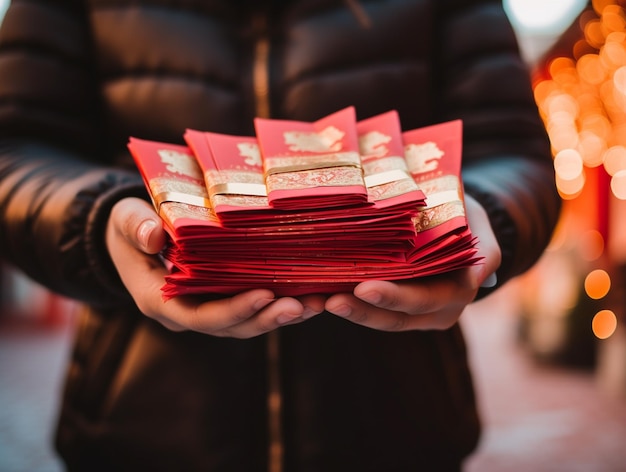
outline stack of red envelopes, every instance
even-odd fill
[[[477,263],[475,239],[467,226],[460,175],[462,126],[459,120],[404,132],[395,110],[358,122],[352,106],[314,122],[255,119],[256,136],[237,136],[194,130],[185,132],[186,146],[130,138],[129,147],[170,239],[163,255],[172,269],[163,286],[164,298],[187,294],[231,294],[254,288],[269,288],[279,296],[351,291],[357,283],[370,279],[399,280],[443,273]]]

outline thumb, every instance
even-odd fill
[[[156,254],[164,247],[166,240],[166,234],[161,220],[149,203],[138,198],[126,198],[116,203],[111,212],[111,222],[130,244],[142,251],[149,254]]]
[[[478,251],[477,256],[483,258],[481,262],[470,269],[478,285],[482,287],[494,287],[497,283],[496,271],[500,265],[502,256],[500,248],[488,218],[487,214],[480,204],[471,197],[467,196],[466,201],[466,206],[469,226],[472,232],[478,239]]]

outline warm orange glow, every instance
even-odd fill
[[[548,98],[551,94],[557,90],[557,84],[552,80],[542,80],[535,85],[533,91],[535,100],[542,111],[545,112],[544,106]]]
[[[612,126],[607,117],[599,113],[593,113],[586,116],[581,119],[581,128],[592,132],[606,140],[610,137],[612,128]]]
[[[613,84],[616,92],[622,95],[622,96],[626,96],[626,65],[624,65],[616,70],[613,75]],[[626,64],[626,59],[624,63]]]
[[[555,153],[558,153],[565,150],[571,150],[574,148],[578,147],[579,137],[576,128],[573,123],[571,124],[560,124],[548,127],[551,143]]]
[[[597,19],[593,19],[595,20],[588,21],[584,28],[584,34],[587,41],[591,46],[597,49],[601,47],[605,40],[604,34],[603,33],[601,21]]]
[[[585,165],[592,168],[601,165],[603,162],[603,156],[606,149],[606,141],[601,137],[591,131],[582,131],[579,136],[579,151]]]
[[[592,4],[593,8],[598,15],[601,15],[605,8],[613,3],[614,0],[592,0]]]
[[[592,321],[592,328],[594,335],[600,339],[606,339],[610,337],[615,331],[617,327],[617,317],[612,311],[608,310],[600,310],[594,317]]]
[[[606,150],[603,157],[603,163],[606,170],[609,175],[614,175],[618,172],[622,170],[626,169],[626,147],[621,145],[616,145]]]
[[[621,8],[619,5],[607,5],[602,11],[601,19],[604,30],[610,32],[617,31],[621,31],[625,28],[625,23]]]
[[[587,87],[587,91],[578,91],[576,95],[580,110],[580,116],[601,115],[604,113],[604,106],[600,97],[594,87]]]
[[[585,182],[585,176],[584,172],[574,179],[570,180],[565,180],[556,175],[556,183],[558,191],[562,198],[567,199],[572,199],[578,196],[582,192]]]
[[[577,68],[580,78],[589,84],[598,85],[604,81],[606,77],[606,72],[597,54],[585,54],[577,61]]]
[[[575,62],[571,58],[565,57],[557,57],[550,62],[549,69],[550,74],[552,77],[557,76],[559,72],[571,70],[571,71],[575,70]]]
[[[599,299],[604,297],[609,292],[611,285],[611,281],[610,277],[606,271],[598,269],[589,273],[585,279],[584,284],[585,290],[588,296],[593,299]]]
[[[583,171],[583,162],[579,152],[573,149],[564,149],[556,154],[554,161],[555,172],[561,180],[573,180],[579,177],[579,176]]]
[[[600,53],[602,63],[605,68],[614,70],[626,63],[626,50],[624,46],[624,39],[621,37],[625,34],[620,32],[621,33],[612,32],[608,38]]]
[[[564,93],[553,94],[548,97],[547,102],[547,110],[549,114],[564,113],[572,119],[574,119],[578,114],[579,106],[578,108],[578,103],[575,98],[568,94]]]
[[[579,250],[583,259],[590,262],[600,258],[604,251],[604,239],[598,230],[590,230],[582,233],[579,243]]]
[[[622,200],[626,200],[626,170],[621,170],[616,172],[611,179],[611,190],[613,194],[617,199]]]
[[[548,66],[548,78],[534,83],[534,97],[549,136],[554,160],[555,182],[560,196],[565,200],[572,200],[573,208],[585,210],[572,216],[570,224],[579,225],[577,233],[574,227],[577,251],[581,260],[590,263],[605,257],[613,257],[613,251],[609,251],[603,234],[615,235],[615,214],[609,211],[608,201],[626,200],[626,10],[618,0],[593,0],[593,9],[587,9],[579,16],[579,25],[584,34],[572,46],[571,54],[552,59]],[[590,298],[599,299],[605,297],[611,289],[611,278],[605,270],[594,270],[585,278],[585,291]],[[617,322],[614,314],[608,310],[596,314],[593,323],[594,333],[600,338],[611,336]]]

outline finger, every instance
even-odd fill
[[[305,296],[297,297],[304,307],[304,311],[302,316],[304,319],[308,319],[318,314],[322,313],[325,309],[325,303],[327,297],[320,295],[307,295]]]
[[[362,301],[379,308],[411,314],[417,314],[435,312],[452,305],[465,305],[472,301],[478,289],[468,279],[468,272],[464,269],[439,277],[432,277],[424,280],[397,283],[382,281],[367,281],[360,284],[354,289],[354,295]]]
[[[148,316],[154,317],[163,303],[163,296],[161,288],[165,282],[165,276],[169,273],[158,257],[141,252],[128,242],[124,236],[118,234],[109,239],[109,252],[121,279],[127,289],[132,296],[140,311]]]
[[[281,326],[304,320],[304,306],[296,299],[287,297],[274,299],[271,290],[253,290],[220,300],[213,300],[202,304],[189,306],[181,298],[169,300],[163,313],[177,323],[191,330],[219,336],[226,336],[240,338],[250,338],[273,330]]]
[[[456,304],[452,306],[448,306],[443,310],[425,313],[411,314],[376,307],[362,301],[355,297],[350,300],[351,295],[342,298],[337,306],[328,308],[329,312],[356,324],[381,331],[394,332],[413,330],[429,330],[434,329],[438,330],[447,329],[454,325],[464,310],[464,304]]]
[[[471,275],[473,278],[473,282],[480,286],[494,286],[497,282],[496,270],[498,269],[501,263],[501,251],[485,210],[475,199],[468,195],[466,198],[466,206],[469,226],[472,232],[477,238],[477,247],[478,251],[477,256],[482,257],[481,263],[471,268]]]
[[[166,241],[166,234],[163,228],[162,220],[158,216],[151,205],[146,201],[136,198],[126,198],[117,203],[113,208],[111,212],[111,220],[116,230],[125,237],[128,242],[138,249],[149,254],[157,254],[163,247]]]
[[[326,304],[327,311],[356,324],[374,329],[386,331],[401,331],[405,329],[407,314],[398,312],[391,311],[373,306],[365,302],[350,294],[339,294],[329,298]]]
[[[446,329],[455,324],[463,310],[463,306],[448,307],[444,310],[431,313],[409,314],[375,307],[358,299],[354,296],[352,300],[343,299],[341,304],[334,308],[329,309],[330,312],[356,324],[381,331],[394,332],[411,330]]]

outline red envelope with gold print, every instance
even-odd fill
[[[173,238],[177,237],[178,228],[186,228],[190,223],[218,227],[220,224],[211,207],[204,183],[202,172],[190,148],[186,146],[145,140],[131,137],[128,144],[129,149],[141,174],[157,212],[165,222],[167,230]]]
[[[427,205],[414,220],[418,237],[418,246],[424,244],[442,234],[467,228],[461,178],[462,136],[462,121],[453,121],[403,132],[406,161],[411,174],[427,196]]]
[[[260,211],[272,211],[268,201],[263,171],[263,166],[256,137],[238,136],[193,130],[188,129],[184,136],[187,142],[193,150],[199,164],[202,169],[207,189],[212,206],[225,224],[228,220],[245,218],[248,214]]]
[[[266,183],[270,205],[275,208],[288,209],[340,207],[366,204],[368,196],[363,178],[356,127],[356,119],[354,107],[349,107],[314,122],[309,122],[256,118],[254,122],[257,137],[263,158]]]
[[[404,155],[404,148],[400,120],[397,112],[393,110],[358,122],[357,127],[358,138],[365,183],[368,191],[369,199],[379,209],[404,207],[413,208],[424,204],[425,195],[408,171],[408,167]]]

